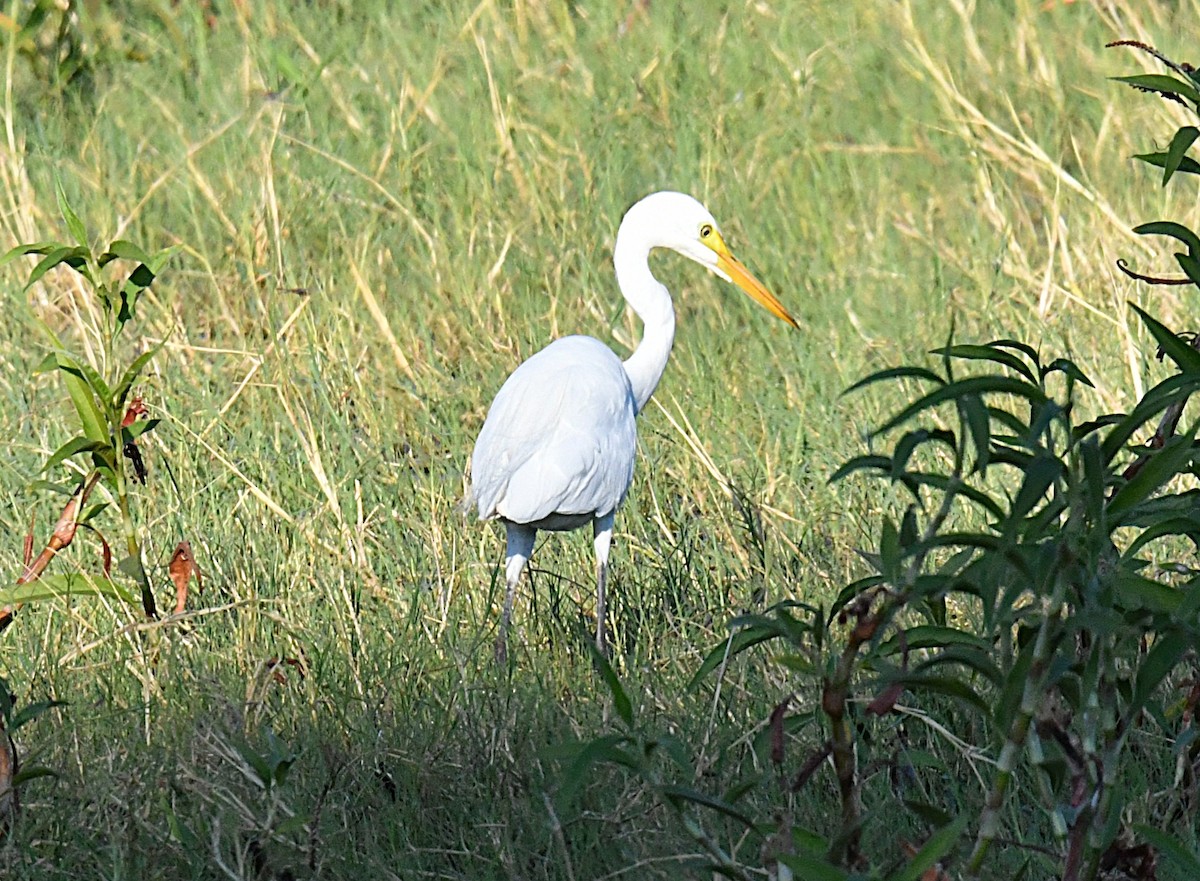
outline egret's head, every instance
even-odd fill
[[[715,220],[709,211],[697,200],[683,193],[664,191],[649,195],[630,208],[622,225],[622,232],[628,231],[641,237],[648,249],[656,247],[669,248],[703,265],[722,278],[737,285],[753,299],[773,314],[795,327],[797,323],[778,300],[735,258],[726,244]]]

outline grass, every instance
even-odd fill
[[[1105,78],[1139,69],[1105,41],[1144,38],[1172,55],[1197,4],[739,4],[729,7],[592,4],[218,4],[210,25],[201,5],[131,0],[88,24],[95,72],[58,89],[8,49],[0,227],[11,242],[58,237],[54,175],[95,234],[182,248],[140,313],[146,343],[167,340],[141,393],[162,424],[145,450],[152,477],[137,501],[152,538],[146,558],[167,602],[166,564],[177,541],[189,539],[206,577],[186,619],[139,625],[135,610],[86,601],[26,608],[0,644],[0,670],[23,702],[53,697],[70,703],[18,732],[23,758],[58,775],[32,781],[0,861],[9,877],[677,878],[694,847],[633,782],[598,773],[576,801],[556,803],[556,746],[601,731],[609,704],[581,642],[591,608],[590,543],[583,534],[543,542],[518,602],[513,668],[497,671],[490,658],[502,588],[500,533],[457,513],[466,459],[491,397],[511,368],[557,335],[584,331],[627,351],[639,329],[617,298],[608,260],[622,210],[653,189],[685,189],[707,202],[738,253],[803,322],[794,334],[680,259],[658,257],[655,270],[674,292],[681,321],[672,363],[643,420],[636,482],[618,522],[610,613],[622,669],[641,714],[694,749],[699,783],[718,789],[753,769],[752,733],[793,687],[778,667],[736,663],[717,692],[683,688],[733,614],[791,596],[822,603],[864,570],[856,553],[891,500],[872,487],[825,482],[892,402],[878,395],[838,397],[860,375],[955,339],[1021,338],[1074,358],[1098,384],[1097,410],[1127,406],[1160,368],[1123,304],[1134,299],[1171,324],[1188,322],[1176,289],[1140,288],[1113,269],[1118,256],[1149,272],[1172,262],[1127,230],[1140,221],[1187,214],[1180,188],[1157,192],[1130,159],[1172,107],[1134,98]],[[57,503],[26,491],[43,457],[64,441],[65,405],[51,380],[30,375],[43,354],[32,325],[40,317],[86,348],[90,314],[69,275],[54,275],[26,295],[18,270],[6,276],[0,342],[0,428],[11,450],[0,468],[0,571],[17,574],[31,515],[43,534]],[[253,767],[277,738],[294,763],[282,781],[266,787]],[[57,565],[94,569],[94,550],[82,540]]]

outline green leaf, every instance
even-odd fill
[[[1200,375],[1191,372],[1170,376],[1147,391],[1132,411],[1120,419],[1105,436],[1101,444],[1102,460],[1106,465],[1112,462],[1125,448],[1131,437],[1151,419],[1172,404],[1185,399],[1200,389]]]
[[[66,264],[90,280],[91,276],[86,267],[86,259],[89,253],[86,248],[63,246],[49,252],[34,268],[27,279],[25,287],[29,288],[33,285],[52,269],[62,264]]]
[[[970,813],[964,813],[956,819],[937,830],[912,858],[905,868],[888,881],[919,881],[925,872],[947,854],[961,836],[971,818]]]
[[[151,264],[151,259],[141,247],[127,240],[118,239],[112,242],[106,252],[99,257],[98,263],[103,266],[115,259],[124,259],[143,264]]]
[[[41,469],[44,472],[49,470],[61,462],[82,452],[90,452],[108,445],[83,436],[77,436],[63,445],[51,455]]]
[[[119,411],[123,409],[130,390],[145,368],[153,358],[163,347],[166,343],[165,338],[152,348],[138,356],[125,371],[113,392],[113,405]]]
[[[590,649],[592,656],[593,662],[612,695],[615,710],[627,727],[632,728],[634,721],[633,711],[631,702],[611,664],[606,656],[596,648],[590,639],[584,642]]]
[[[1173,436],[1158,450],[1151,453],[1138,472],[1116,491],[1108,503],[1107,510],[1110,526],[1115,527],[1119,525],[1123,514],[1148,497],[1177,475],[1182,474],[1196,454],[1192,441],[1192,432]]]
[[[933,648],[942,648],[952,645],[963,645],[986,650],[991,647],[991,643],[975,635],[950,627],[927,625],[918,625],[904,631],[903,639],[898,635],[890,637],[880,645],[879,651],[883,654],[893,654],[899,651],[902,645],[906,645],[909,650],[915,650]]]
[[[980,396],[968,395],[958,399],[963,421],[967,426],[975,452],[975,460],[971,473],[977,473],[986,470],[990,461],[991,429],[987,409]]]
[[[1137,665],[1133,696],[1126,718],[1136,719],[1137,715],[1146,704],[1152,693],[1179,663],[1190,647],[1191,641],[1185,633],[1175,631],[1158,638],[1151,649]]]
[[[88,251],[88,241],[85,227],[69,204],[60,178],[55,174],[55,185],[56,197],[60,213],[66,223],[69,231],[76,242],[84,251]]]
[[[130,604],[135,602],[134,597],[127,589],[107,578],[92,576],[81,573],[69,573],[65,574],[44,575],[37,580],[0,589],[0,605],[28,603],[73,596],[109,596]]]
[[[793,854],[779,854],[777,860],[795,872],[795,877],[804,881],[850,881],[851,877],[847,871],[831,864],[823,856],[803,850]]]
[[[571,758],[570,764],[559,777],[558,787],[554,797],[561,802],[569,802],[582,787],[587,773],[593,765],[602,762],[611,762],[635,771],[639,766],[639,759],[623,747],[631,742],[629,736],[622,734],[611,734],[600,737],[579,745],[563,746],[551,751]]]
[[[90,439],[104,446],[111,444],[106,421],[96,402],[94,393],[89,383],[84,379],[84,368],[65,353],[56,353],[56,359],[59,367],[63,372],[63,380],[69,395],[76,409],[84,434]],[[89,368],[90,373],[98,379],[98,374]]]
[[[1187,151],[1200,135],[1200,130],[1193,126],[1184,126],[1179,129],[1173,137],[1167,153],[1162,184],[1166,186],[1171,177],[1178,169]]]
[[[1154,153],[1135,154],[1133,158],[1159,168],[1166,168],[1168,156],[1167,152],[1152,152]],[[1193,174],[1200,174],[1200,163],[1184,155],[1176,170],[1182,172]]]
[[[892,379],[913,378],[931,381],[940,384],[944,384],[945,380],[935,373],[925,368],[910,366],[900,366],[875,372],[849,386],[842,394],[844,396],[878,382]]]
[[[1155,850],[1179,871],[1179,878],[1200,878],[1200,858],[1177,838],[1155,827],[1142,824],[1134,824],[1133,831],[1153,846]]]
[[[753,830],[755,824],[749,817],[733,805],[722,800],[690,788],[672,784],[665,784],[659,789],[663,796],[678,807],[678,802],[687,802],[705,807],[737,820]]]
[[[1200,105],[1200,92],[1192,85],[1164,74],[1140,74],[1136,75],[1110,78],[1116,81],[1125,83],[1133,87],[1166,95],[1174,95],[1191,101],[1193,105]]]
[[[1046,495],[1047,491],[1064,475],[1065,469],[1063,462],[1050,454],[1040,454],[1034,458],[1025,470],[1025,478],[1007,516],[1007,521],[1004,525],[1004,531],[1011,535],[1020,523]]]
[[[1188,247],[1189,253],[1200,256],[1200,238],[1190,229],[1178,223],[1167,221],[1157,221],[1139,225],[1132,230],[1138,235],[1163,235],[1177,239]],[[1137,310],[1141,314],[1141,310]]]
[[[1124,609],[1142,609],[1152,612],[1175,614],[1183,602],[1184,594],[1178,589],[1132,572],[1120,570],[1114,579],[1114,593],[1117,605]]]
[[[782,635],[777,627],[764,621],[764,623],[733,631],[728,638],[720,643],[711,650],[687,686],[688,692],[696,688],[699,682],[728,658],[732,658],[753,646]]]
[[[154,272],[150,270],[148,266],[144,263],[138,265],[129,276],[127,281],[127,285],[131,285],[139,289],[148,287],[152,284],[156,277]]]
[[[7,727],[10,732],[18,729],[51,710],[59,707],[68,706],[68,702],[56,700],[48,700],[44,701],[38,701],[24,706],[8,720]]]
[[[984,375],[960,380],[944,385],[918,398],[892,417],[883,425],[872,432],[871,436],[878,436],[907,421],[924,411],[958,398],[989,393],[1013,395],[1027,399],[1034,403],[1042,403],[1047,400],[1045,394],[1035,385],[1009,377]]]
[[[1020,373],[1032,382],[1036,381],[1035,374],[1022,359],[1004,349],[991,345],[956,344],[932,350],[931,354],[968,360],[983,360],[993,362]]]
[[[20,257],[31,254],[39,254],[44,255],[54,250],[65,247],[60,243],[52,241],[47,242],[29,243],[17,245],[0,257],[0,268]]]
[[[1131,308],[1136,312],[1167,356],[1184,372],[1196,373],[1200,372],[1200,352],[1186,342],[1135,304],[1130,303]]]
[[[952,822],[952,815],[943,809],[926,803],[908,799],[904,799],[902,803],[910,811],[922,822],[931,826],[940,827]]]
[[[140,420],[136,421],[129,426],[122,429],[121,436],[122,445],[126,444],[151,431],[159,424],[161,420],[156,418],[145,420]]]
[[[876,469],[890,474],[892,466],[892,458],[880,455],[860,455],[851,459],[838,468],[828,480],[830,484],[837,482],[854,473],[861,470]]]
[[[1052,372],[1062,372],[1067,376],[1089,387],[1095,387],[1092,382],[1073,361],[1063,358],[1057,358],[1044,368],[1043,372],[1043,376],[1047,375]]]
[[[11,783],[12,789],[18,789],[31,780],[48,777],[57,779],[61,776],[58,772],[43,766],[36,766],[29,768],[23,768],[13,776]]]
[[[1177,262],[1183,270],[1188,279],[1197,285],[1200,285],[1200,259],[1190,253],[1185,253],[1179,252],[1174,255]]]

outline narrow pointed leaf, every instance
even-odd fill
[[[151,258],[144,250],[137,245],[127,240],[119,239],[112,242],[106,252],[100,256],[99,262],[102,266],[114,259],[120,258],[143,264],[151,264]]]
[[[1176,131],[1168,148],[1162,183],[1165,187],[1171,177],[1178,169],[1187,151],[1200,135],[1200,130],[1193,126],[1185,126]]]
[[[152,348],[138,356],[125,371],[118,384],[113,391],[113,406],[119,411],[123,409],[129,392],[145,368],[153,358],[162,348],[165,343],[165,339]]]
[[[940,384],[944,384],[945,380],[937,374],[927,369],[913,366],[900,366],[879,371],[857,381],[842,392],[843,396],[878,382],[894,379],[911,378],[926,380]]]
[[[1136,312],[1153,336],[1166,355],[1173,360],[1182,372],[1200,372],[1200,351],[1198,351],[1135,304],[1131,303],[1131,308]]]
[[[85,227],[69,204],[60,178],[56,174],[55,179],[56,197],[60,213],[63,218],[72,237],[80,247],[86,251],[88,247],[88,241]]]
[[[1034,403],[1043,403],[1046,399],[1044,393],[1038,388],[1030,383],[1009,377],[997,376],[978,376],[956,381],[942,386],[912,402],[892,417],[883,425],[871,433],[876,437],[911,419],[922,412],[933,408],[941,404],[967,395],[996,394],[1009,394],[1024,398]]]
[[[1194,255],[1200,255],[1200,237],[1194,232],[1181,224],[1170,221],[1158,221],[1142,224],[1134,228],[1133,232],[1142,235],[1162,235],[1174,238],[1186,245],[1190,253]]]
[[[1064,358],[1057,358],[1044,368],[1044,375],[1057,371],[1062,373],[1089,387],[1095,388],[1093,383],[1074,362]]]
[[[31,254],[39,254],[44,255],[54,250],[64,247],[60,242],[44,242],[21,244],[14,247],[0,257],[0,268],[20,257]]]
[[[77,573],[44,575],[37,580],[0,589],[0,604],[30,603],[63,597],[78,596],[94,596],[101,595],[113,597],[130,604],[135,602],[133,595],[125,588],[109,579]]]
[[[1114,81],[1123,82],[1133,87],[1166,95],[1175,95],[1192,102],[1193,106],[1200,105],[1200,91],[1193,85],[1164,74],[1139,74],[1130,76],[1112,77]]]
[[[794,877],[803,881],[851,881],[851,875],[845,870],[831,864],[821,855],[802,850],[794,854],[780,854],[777,858],[779,862],[791,869],[795,873]]]
[[[26,282],[26,289],[33,285],[52,269],[60,265],[65,264],[78,271],[90,280],[90,275],[86,267],[87,249],[80,247],[64,247],[49,252],[32,270]]]
[[[969,812],[964,812],[958,818],[937,830],[912,858],[904,869],[888,881],[920,881],[928,870],[949,853],[962,834],[971,818]]]
[[[1154,153],[1135,154],[1134,158],[1156,167],[1166,168],[1168,154],[1164,152],[1152,152]],[[1200,174],[1200,163],[1185,155],[1175,171],[1193,174]]]
[[[631,702],[611,664],[605,656],[589,640],[587,644],[591,649],[593,662],[609,690],[612,697],[615,711],[628,727],[633,728],[633,712]]]
[[[1032,382],[1037,380],[1034,374],[1025,362],[1015,355],[1005,349],[990,345],[956,344],[932,350],[930,354],[969,360],[983,360],[993,362],[1018,372]]]
[[[693,690],[703,678],[723,663],[727,657],[732,658],[754,646],[781,635],[779,628],[764,623],[756,626],[747,627],[732,632],[728,638],[715,646],[709,653],[686,687],[688,691]]]
[[[741,822],[749,828],[753,828],[755,824],[748,816],[734,806],[720,799],[687,787],[671,784],[661,786],[661,793],[671,802],[685,801],[711,809]]]
[[[51,455],[41,469],[43,472],[48,471],[61,462],[82,452],[90,452],[107,445],[83,436],[77,436],[63,445]]]
[[[1192,437],[1190,433],[1185,435],[1175,435],[1167,441],[1163,448],[1154,452],[1137,473],[1114,494],[1107,506],[1107,513],[1113,526],[1119,525],[1121,517],[1133,507],[1150,496],[1170,480],[1184,471],[1196,455],[1192,442]]]
[[[1180,878],[1200,879],[1200,857],[1186,846],[1176,837],[1155,827],[1136,823],[1133,828],[1135,833],[1152,845],[1157,852],[1178,871]]]

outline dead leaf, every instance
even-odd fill
[[[188,593],[188,583],[194,575],[199,589],[203,590],[202,575],[201,570],[195,562],[190,543],[186,540],[179,542],[168,565],[168,570],[171,580],[175,584],[177,596],[174,614],[180,614],[185,610]]]

